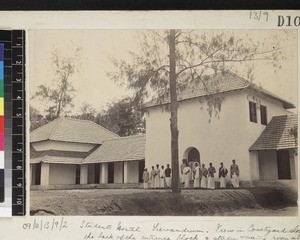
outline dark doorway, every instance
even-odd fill
[[[108,166],[108,183],[114,183],[114,163],[109,163]]]
[[[76,165],[76,175],[75,184],[80,184],[80,173],[81,165]]]
[[[142,183],[143,181],[143,173],[145,166],[145,160],[140,160],[139,163],[139,183]]]
[[[95,184],[99,184],[100,182],[100,164],[98,163],[99,164],[95,164],[94,167],[94,182]]]
[[[41,163],[37,163],[36,165],[35,178],[35,185],[40,185],[41,183]]]
[[[193,148],[189,151],[188,156],[188,162],[196,162],[200,163],[200,155],[199,151],[195,148]]]
[[[278,179],[291,179],[290,161],[289,158],[289,151],[287,150],[280,150],[282,151],[277,151],[277,159],[278,175]]]

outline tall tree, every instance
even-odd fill
[[[51,58],[54,74],[54,78],[50,86],[44,84],[40,85],[35,93],[32,98],[36,98],[41,101],[47,102],[48,107],[45,110],[46,114],[45,115],[46,119],[50,121],[64,114],[68,113],[67,107],[73,107],[73,102],[74,94],[75,90],[72,83],[71,78],[74,74],[74,73],[78,71],[80,66],[79,61],[79,54],[81,50],[80,48],[76,48],[73,53],[67,55],[55,48],[52,52],[52,58]]]
[[[264,43],[255,43],[251,39],[239,39],[233,34],[211,31],[200,34],[196,31],[169,30],[165,31],[153,31],[144,33],[140,39],[140,52],[136,53],[131,53],[131,61],[112,59],[117,71],[108,74],[112,80],[131,89],[135,90],[135,100],[141,104],[149,99],[152,95],[156,99],[157,103],[164,102],[167,98],[170,104],[169,108],[171,115],[170,121],[171,139],[172,192],[180,192],[179,175],[178,142],[179,132],[177,122],[177,111],[178,107],[177,94],[190,85],[202,84],[204,90],[207,94],[207,99],[208,113],[211,115],[213,111],[217,112],[220,111],[222,99],[219,95],[210,95],[213,89],[217,89],[216,83],[205,76],[209,74],[228,73],[231,71],[238,73],[240,69],[247,73],[247,79],[251,79],[253,66],[255,61],[262,61],[269,62],[276,66],[281,52],[277,46],[274,46],[270,49],[265,48]]]

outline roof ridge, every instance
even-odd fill
[[[58,118],[53,121],[57,120],[57,123],[56,124],[49,135],[48,139],[51,140],[52,137],[56,131],[59,125],[59,124],[62,120],[59,116]]]
[[[91,123],[104,130],[108,132],[113,134],[114,135],[118,137],[120,137],[119,135],[109,130],[98,124],[93,121],[84,119],[81,119],[69,117],[61,117],[61,119],[71,120],[76,121],[80,121],[78,122],[83,121],[89,123]]]
[[[108,141],[121,140],[131,138],[136,138],[146,136],[146,134],[135,134],[137,135],[133,135],[121,137],[121,136],[118,138],[113,138],[104,140],[103,143]]]
[[[45,124],[35,129],[31,132],[29,133],[32,134],[38,130],[42,127],[46,126],[46,125],[54,122],[58,120],[60,118],[57,118],[53,120],[48,122]]]

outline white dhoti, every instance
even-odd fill
[[[149,185],[148,187],[148,182],[144,182],[143,185],[144,189],[148,189]]]
[[[239,188],[239,180],[237,175],[235,174],[233,174],[232,177],[231,182],[234,188]]]
[[[200,186],[200,178],[195,178],[194,181],[194,188],[199,188]]]
[[[160,178],[157,176],[155,176],[155,185],[154,183],[155,188],[160,188]]]
[[[167,177],[165,178],[167,187],[170,188],[171,186],[171,177]]]
[[[187,188],[188,188],[190,184],[189,179],[189,174],[184,174],[184,187]]]
[[[207,178],[206,177],[202,177],[201,182],[201,188],[207,188]]]
[[[165,188],[165,178],[160,178],[160,188]]]
[[[226,188],[226,184],[225,177],[220,177],[220,188]]]
[[[214,177],[208,177],[208,187],[207,188],[211,189],[215,189],[215,181]]]
[[[151,180],[151,188],[155,188],[155,178],[154,176]]]

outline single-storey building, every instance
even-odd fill
[[[142,171],[145,165],[144,153],[145,141],[145,135],[140,135],[128,137],[121,137],[102,127],[91,121],[68,118],[59,118],[33,131],[30,136],[30,167],[31,185],[52,185],[75,184],[110,183],[137,183],[141,182]]]

